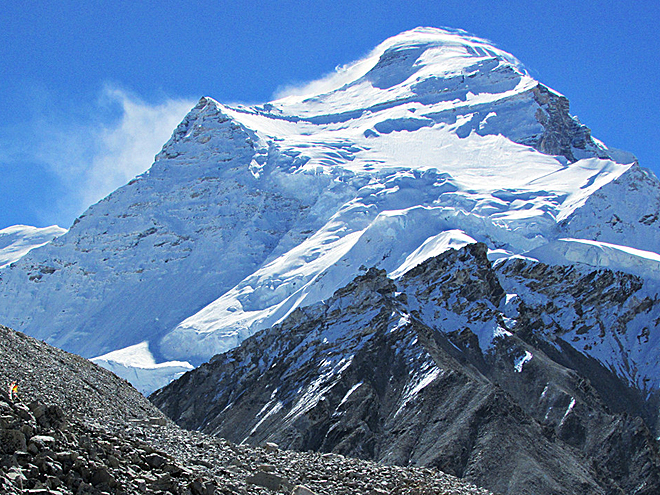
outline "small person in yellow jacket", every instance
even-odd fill
[[[18,400],[18,386],[16,381],[12,381],[9,387],[9,396],[10,400],[14,401]]]

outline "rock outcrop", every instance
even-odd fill
[[[433,466],[501,494],[656,493],[660,486],[660,456],[654,434],[656,416],[644,392],[565,341],[562,332],[539,326],[544,313],[553,314],[524,292],[508,294],[507,278],[524,274],[547,272],[541,291],[553,289],[575,299],[575,309],[601,303],[611,308],[610,296],[618,300],[621,313],[626,311],[620,303],[634,292],[630,276],[604,271],[591,276],[591,280],[607,279],[609,283],[574,285],[566,274],[549,275],[553,268],[527,260],[529,272],[514,264],[490,265],[484,244],[472,244],[428,260],[393,282],[383,270],[370,269],[322,303],[297,310],[280,324],[245,341],[240,347],[217,357],[152,395],[151,400],[180,425],[244,443],[259,444],[270,440],[288,448],[338,453],[388,464]],[[616,287],[632,287],[629,291],[616,291]]]

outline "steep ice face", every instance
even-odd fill
[[[215,349],[231,348],[245,336],[278,321],[297,305],[326,298],[362,266],[379,266],[397,274],[407,258],[444,231],[457,230],[470,239],[480,239],[502,253],[520,253],[539,246],[559,236],[557,223],[579,209],[596,190],[625,173],[632,165],[607,159],[607,148],[591,139],[588,130],[568,115],[568,100],[533,81],[514,58],[479,40],[443,31],[422,29],[403,34],[382,44],[369,57],[344,70],[324,94],[292,96],[261,107],[235,109],[234,117],[248,126],[258,128],[297,161],[294,174],[330,175],[356,189],[356,198],[340,207],[330,223],[296,248],[277,259],[198,314],[184,321],[165,340],[170,350],[195,336],[210,343],[222,333],[225,344],[214,342]],[[529,150],[518,143],[534,146],[545,152],[556,151],[556,158]]]
[[[563,237],[592,239],[653,251],[660,234],[628,211],[647,192],[660,196],[657,178],[646,176],[644,189],[625,185],[639,174],[639,167],[591,138],[587,129],[569,115],[567,99],[534,81],[514,58],[486,42],[459,32],[420,28],[387,40],[366,57],[319,85],[323,90],[251,107],[223,105],[204,97],[173,133],[150,170],[90,208],[65,235],[0,271],[0,309],[7,324],[89,358],[147,341],[156,359],[183,360],[196,364],[241,342],[244,338],[283,319],[297,307],[326,299],[366,268],[376,266],[398,276],[429,256],[475,241],[485,242],[495,257],[521,254]],[[631,220],[594,232],[588,220],[605,214]],[[618,198],[605,209],[609,190]]]
[[[605,268],[615,271],[621,271],[637,275],[647,279],[660,280],[660,255],[653,252],[592,240],[563,238],[547,244],[529,252],[527,256],[551,265],[563,265],[582,264],[597,268]]]
[[[658,252],[659,246],[657,239],[660,223],[660,188],[658,188],[658,180],[652,172],[635,164],[615,180],[608,181],[585,201],[584,207],[573,212],[562,221],[560,227],[566,233],[567,237],[589,239],[638,248],[644,250]]]
[[[41,250],[23,258],[0,274],[2,312],[5,323],[88,357],[96,356],[147,340],[153,343],[154,354],[159,359],[158,342],[162,335],[182,320],[232,287],[261,265],[283,236],[291,230],[292,223],[306,208],[300,200],[282,195],[273,187],[254,188],[255,178],[249,169],[251,161],[258,158],[260,150],[250,133],[224,115],[217,103],[203,100],[177,129],[150,170],[92,207],[74,223],[69,232]]]

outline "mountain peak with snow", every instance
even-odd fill
[[[0,230],[0,268],[7,266],[24,256],[31,250],[44,245],[59,236],[64,234],[66,230],[56,225],[40,228],[23,225],[14,225]]]
[[[357,84],[370,83],[376,88],[383,90],[391,90],[394,86],[403,85],[412,78],[419,81],[433,77],[448,78],[470,72],[470,66],[480,59],[489,59],[506,64],[521,74],[526,74],[522,64],[510,54],[497,48],[485,40],[469,35],[466,31],[423,27],[419,27],[389,38],[380,44],[366,56],[354,62],[338,67],[334,73],[303,88],[298,88],[300,94],[292,94],[280,100],[284,105],[307,100],[335,91],[341,91],[343,95],[350,98],[351,94],[346,91]]]
[[[609,148],[591,137],[589,129],[569,114],[569,100],[530,77],[513,56],[465,32],[420,27],[383,41],[368,56],[293,94],[259,106],[225,105],[204,96],[177,127],[149,170],[88,209],[66,234],[0,270],[0,311],[7,325],[90,358],[149,342],[140,349],[157,362],[176,361],[198,364],[239,344],[247,337],[278,322],[299,307],[325,300],[364,270],[374,266],[398,277],[429,257],[478,241],[488,246],[490,259],[521,256],[562,239],[593,241],[656,253],[660,244],[660,187],[656,178],[644,172],[629,155]],[[635,250],[600,249],[600,266],[634,267],[638,274],[652,255],[631,260]],[[539,250],[551,260],[567,257]],[[570,262],[590,262],[593,254],[585,257]]]

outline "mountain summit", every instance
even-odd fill
[[[394,280],[429,257],[479,241],[487,245],[490,260],[524,255],[541,261],[613,268],[650,277],[660,274],[659,255],[660,185],[654,175],[639,167],[632,155],[608,148],[591,136],[590,130],[569,114],[569,100],[530,77],[515,58],[487,42],[458,31],[419,27],[386,40],[365,58],[308,87],[303,96],[292,95],[258,106],[228,106],[203,97],[175,130],[149,170],[88,209],[65,234],[0,270],[0,313],[3,323],[66,349],[126,371],[126,377],[155,386],[135,364],[171,361],[173,375],[235,346],[249,336],[280,321],[297,308],[322,301],[370,267],[384,269]],[[625,365],[616,351],[595,356],[608,365],[640,369],[649,386],[657,387],[657,356],[628,357]],[[167,382],[162,366],[154,369]],[[130,356],[131,365],[122,362],[120,356]]]

